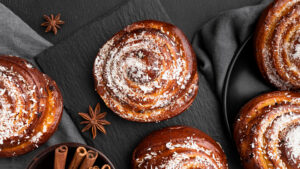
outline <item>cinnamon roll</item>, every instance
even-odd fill
[[[163,169],[186,169],[195,168],[218,169],[228,169],[226,157],[220,145],[216,142],[210,137],[204,133],[197,129],[185,126],[174,126],[172,127],[168,127],[158,131],[153,132],[142,141],[135,149],[133,153],[132,166],[133,169],[144,169],[148,168]]]
[[[256,59],[260,70],[264,78],[268,80],[272,84],[276,87],[282,90],[300,89],[300,0],[275,0],[263,13],[258,24],[257,30],[255,38]]]
[[[234,128],[234,138],[243,164],[246,169],[290,169],[300,169],[300,93],[296,93],[287,91],[278,91],[274,92],[268,93],[255,98],[247,103],[241,110]]]
[[[126,27],[111,38],[100,50],[95,60],[93,72],[95,81],[96,90],[108,107],[121,117],[128,120],[142,122],[155,122],[167,119],[178,115],[190,106],[195,98],[198,90],[198,79],[195,55],[185,35],[176,27],[170,24],[162,22],[149,20],[134,23]]]
[[[8,157],[20,155],[28,152],[36,148],[43,143],[47,141],[57,128],[59,122],[61,118],[63,108],[62,97],[56,83],[25,60],[14,56],[0,56],[0,157]]]

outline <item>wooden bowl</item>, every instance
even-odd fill
[[[68,154],[66,162],[66,168],[68,167],[70,163],[77,148],[77,147],[81,146],[86,148],[88,150],[93,150],[97,152],[98,152],[98,157],[94,165],[96,165],[100,167],[104,165],[105,164],[109,164],[111,167],[111,169],[115,169],[115,168],[111,162],[103,153],[96,149],[90,146],[78,143],[60,143],[62,144],[57,144],[47,148],[40,153],[36,155],[27,167],[27,169],[41,169],[39,168],[48,169],[53,169],[54,165],[54,153],[56,148],[62,145],[66,145],[68,148]]]

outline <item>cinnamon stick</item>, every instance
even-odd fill
[[[93,166],[98,156],[98,153],[92,150],[88,150],[87,154],[82,163],[80,167],[80,169],[88,169],[88,168]]]
[[[110,165],[106,164],[102,166],[101,169],[111,169]]]
[[[68,151],[68,147],[66,145],[62,145],[55,149],[55,156],[54,165],[54,169],[65,169],[66,160]]]
[[[86,155],[87,154],[87,150],[83,147],[78,147],[76,150],[76,151],[70,164],[68,169],[77,169],[82,161]]]

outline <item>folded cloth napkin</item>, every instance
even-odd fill
[[[206,78],[219,98],[222,99],[222,91],[227,70],[232,59],[237,50],[248,37],[253,34],[255,29],[256,23],[261,13],[272,0],[264,0],[258,4],[253,6],[249,6],[245,7],[224,12],[204,25],[198,33],[194,36],[192,44],[195,51],[199,60],[198,68],[204,73]]]
[[[6,54],[18,56],[25,58],[35,64],[33,57],[38,54],[45,49],[53,45],[41,37],[26,24],[17,16],[4,6],[0,2],[0,54]],[[23,169],[33,158],[36,154],[48,146],[63,142],[76,142],[85,143],[68,114],[64,109],[64,111],[61,122],[58,129],[48,142],[38,149],[32,152],[22,156],[13,158],[0,159],[0,168]]]

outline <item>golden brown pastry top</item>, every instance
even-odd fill
[[[20,155],[28,152],[36,148],[43,143],[46,142],[56,129],[61,118],[63,106],[61,94],[55,82],[46,75],[42,73],[25,60],[14,56],[0,56],[0,114],[1,112],[0,121],[0,157],[8,157]]]
[[[260,70],[265,79],[266,79],[277,88],[285,90],[290,89],[300,89],[300,17],[299,18],[300,10],[300,0],[275,0],[263,13],[259,21],[257,28],[255,39],[255,45],[256,59]]]
[[[257,97],[248,102],[241,110],[236,122],[234,129],[234,138],[243,164],[246,169],[275,169],[279,168],[298,169],[300,168],[300,99],[300,93],[284,91],[278,91],[264,94]]]
[[[198,91],[198,79],[196,61],[195,55],[185,35],[176,27],[170,24],[162,22],[149,20],[134,23],[128,26],[116,34],[107,42],[103,46],[100,50],[94,64],[94,74],[96,90],[109,108],[123,118],[134,121],[143,122],[151,122],[164,120],[179,114],[191,105]]]
[[[218,169],[227,169],[228,167],[226,157],[220,145],[217,143],[210,137],[204,133],[197,129],[185,126],[174,126],[172,127],[168,127],[158,131],[155,131],[145,138],[143,140],[135,149],[133,153],[132,166],[133,169],[144,169],[148,168],[167,169],[190,169],[195,168]]]

